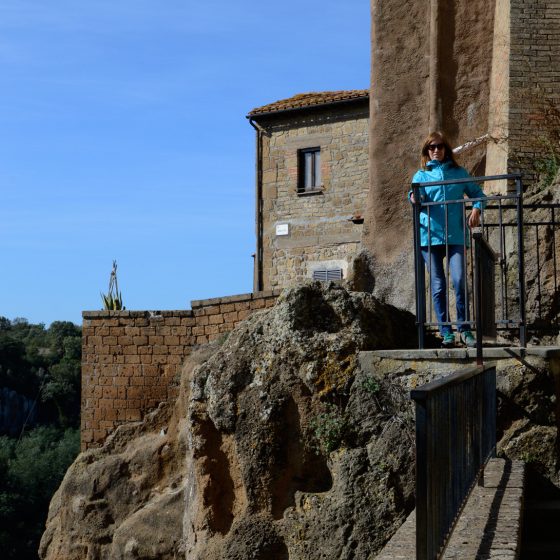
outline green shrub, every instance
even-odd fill
[[[550,187],[555,179],[560,168],[560,154],[551,149],[549,150],[545,157],[535,159],[534,166],[539,178],[539,187],[544,188]]]
[[[336,406],[329,404],[325,406],[326,410],[318,415],[312,420],[311,425],[315,436],[321,447],[324,452],[329,453],[339,448],[344,438],[347,427],[346,422]]]
[[[362,380],[361,384],[362,388],[368,392],[373,394],[377,394],[380,389],[379,381],[372,376],[367,376]]]

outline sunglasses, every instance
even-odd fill
[[[437,144],[431,144],[427,146],[428,151],[434,151],[437,149],[441,150],[445,147],[444,143],[439,143]]]

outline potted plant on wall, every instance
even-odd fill
[[[108,292],[107,294],[101,293],[103,304],[105,310],[126,310],[123,305],[122,294],[118,291],[117,270],[117,264],[116,260],[113,260],[113,267],[110,276]]]

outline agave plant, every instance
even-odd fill
[[[118,290],[117,271],[117,263],[115,259],[113,262],[113,267],[110,276],[109,286],[107,294],[101,293],[103,304],[105,310],[124,310],[122,295]]]

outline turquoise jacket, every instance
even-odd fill
[[[447,221],[448,229],[447,244],[464,245],[466,236],[468,244],[468,227],[465,232],[463,227],[464,213],[462,204],[449,204],[447,205],[435,205],[422,208],[420,214],[420,246],[445,244],[445,206],[448,212]],[[430,202],[462,200],[466,197],[471,198],[486,198],[480,186],[473,182],[459,184],[439,185],[419,188],[421,202]],[[433,159],[426,164],[427,170],[418,170],[412,179],[412,183],[432,182],[440,180],[461,179],[470,177],[469,173],[463,168],[455,165],[449,160],[442,162]],[[476,201],[473,206],[482,210],[485,205],[485,201]],[[429,207],[430,235],[430,240],[428,240],[428,209]],[[413,192],[409,191],[409,198]]]

